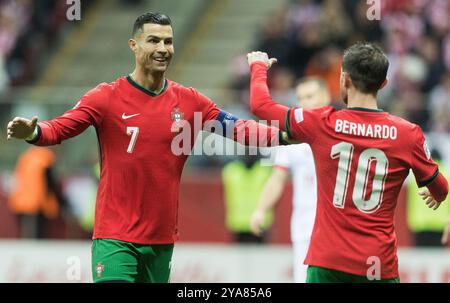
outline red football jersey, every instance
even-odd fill
[[[432,160],[421,129],[416,125],[382,111],[353,108],[338,110],[330,107],[309,110],[297,108],[290,109],[286,126],[292,137],[302,142],[310,144],[315,159],[318,185],[318,201],[316,219],[311,241],[305,264],[328,268],[363,276],[367,275],[370,268],[379,261],[382,279],[398,277],[398,266],[396,252],[396,237],[394,227],[394,213],[399,192],[411,168],[419,185],[424,186],[431,182],[438,174],[438,166]]]
[[[93,238],[108,238],[142,244],[163,244],[172,243],[178,238],[177,225],[179,185],[183,167],[188,155],[184,154],[178,155],[173,153],[171,147],[172,141],[179,133],[171,131],[174,121],[188,122],[191,126],[191,144],[193,145],[197,134],[208,120],[214,120],[222,115],[224,120],[235,118],[223,112],[208,98],[191,88],[187,88],[166,79],[164,91],[157,95],[141,87],[129,77],[123,77],[110,84],[102,83],[82,97],[75,107],[60,117],[39,123],[39,136],[34,145],[53,145],[79,134],[92,124],[96,129],[101,149],[101,172],[96,204],[95,219]],[[253,126],[245,129],[245,136],[238,136],[237,140],[242,143],[247,143],[250,132],[266,128],[251,121],[238,120],[236,126]],[[278,140],[278,129],[271,128],[275,131],[268,132],[267,141]],[[201,112],[201,122],[200,129],[194,129],[194,115]]]

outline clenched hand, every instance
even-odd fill
[[[251,52],[247,54],[247,57],[249,66],[250,66],[255,62],[261,62],[265,63],[268,69],[274,64],[278,61],[277,60],[276,58],[269,58],[267,53],[258,51],[254,51],[256,52]]]

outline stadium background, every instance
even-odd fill
[[[168,77],[187,86],[193,86],[211,98],[224,109],[242,118],[251,118],[248,108],[248,68],[245,55],[250,50],[262,50],[279,59],[279,64],[271,71],[269,81],[275,100],[290,105],[295,104],[294,87],[297,78],[307,75],[319,75],[328,81],[335,106],[342,107],[339,98],[340,55],[345,47],[359,40],[377,41],[385,48],[391,63],[389,74],[390,86],[380,94],[380,105],[384,109],[418,124],[424,129],[431,147],[440,151],[446,164],[450,158],[450,0],[381,0],[381,20],[368,20],[367,13],[370,6],[365,0],[310,0],[189,0],[185,1],[165,0],[85,0],[78,1],[48,0],[0,0],[0,134],[0,183],[0,282],[56,282],[89,281],[90,232],[88,228],[83,228],[80,219],[95,199],[95,167],[98,151],[95,133],[92,129],[54,149],[57,154],[55,172],[62,191],[67,199],[67,205],[58,217],[49,222],[45,240],[21,239],[17,218],[8,206],[8,197],[14,185],[14,170],[18,158],[29,146],[23,142],[6,140],[6,126],[9,119],[17,115],[29,117],[37,114],[42,121],[60,114],[74,105],[79,97],[100,82],[109,82],[130,72],[134,61],[126,43],[136,16],[150,10],[166,13],[172,18],[176,52]],[[232,244],[232,234],[225,225],[225,208],[220,168],[234,157],[226,156],[192,156],[186,165],[180,191],[179,227],[181,239],[175,250],[172,281],[203,282],[291,282],[289,228],[291,185],[287,188],[275,212],[275,222],[268,235],[268,243],[262,246]],[[406,219],[406,199],[404,189],[398,203],[396,227],[400,249],[399,256],[403,281],[450,282],[450,256],[447,248],[426,249],[414,247],[414,241]],[[75,2],[81,2],[81,20],[68,20],[67,11]],[[78,259],[82,268],[82,277],[68,278]]]

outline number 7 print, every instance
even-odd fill
[[[128,147],[127,151],[128,153],[132,153],[134,149],[135,144],[138,136],[139,131],[139,127],[127,127],[126,131],[127,133],[127,135],[131,135],[131,139],[129,144]]]

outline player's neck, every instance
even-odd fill
[[[354,107],[372,109],[378,109],[376,96],[372,94],[365,94],[358,91],[350,91],[348,96],[348,100],[347,107],[350,108]]]
[[[159,73],[153,73],[146,72],[137,68],[130,75],[133,80],[141,86],[151,91],[159,91],[163,88],[164,84],[165,77],[163,72]]]

